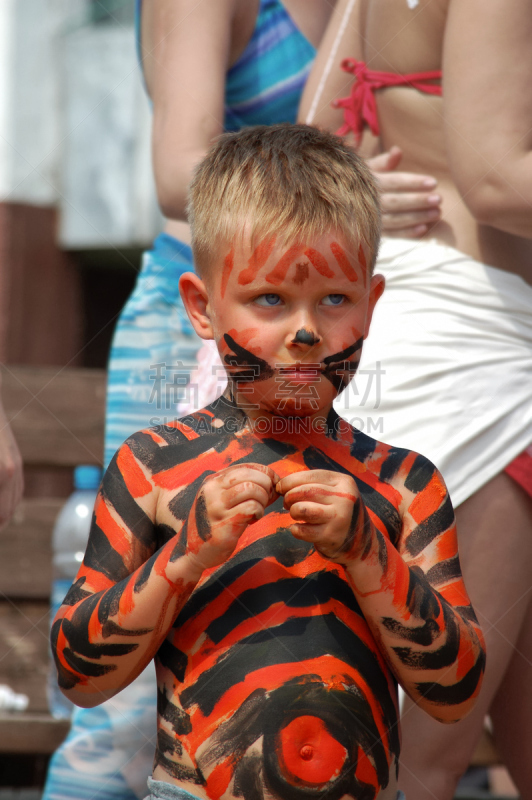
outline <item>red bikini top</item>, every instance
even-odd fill
[[[441,96],[443,91],[441,85],[426,82],[441,79],[443,71],[437,70],[400,75],[388,72],[370,70],[364,62],[349,58],[342,61],[341,68],[345,71],[355,76],[350,95],[334,102],[334,107],[344,108],[344,123],[337,133],[340,137],[345,135],[352,130],[358,144],[366,124],[375,136],[379,134],[377,110],[374,92],[379,89],[395,86],[410,86],[424,93]]]

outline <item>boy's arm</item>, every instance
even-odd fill
[[[472,709],[482,681],[485,662],[483,638],[462,579],[458,556],[454,512],[442,477],[427,459],[418,455],[406,476],[402,475],[399,488],[403,497],[402,515],[403,527],[398,548],[377,528],[359,496],[354,480],[350,476],[324,471],[316,471],[328,477],[330,501],[322,487],[322,497],[301,486],[290,496],[285,494],[285,506],[299,505],[292,513],[295,519],[313,522],[305,532],[308,523],[295,526],[294,535],[313,541],[321,553],[344,566],[361,609],[380,648],[405,691],[432,716],[444,722],[453,722],[462,718]],[[300,512],[307,496],[326,505],[327,522],[317,524],[320,511]],[[333,524],[338,515],[344,519],[338,524]]]
[[[198,453],[187,450],[188,438],[175,432],[175,439],[170,445],[153,430],[136,433],[121,447],[106,472],[96,503],[87,550],[76,580],[65,598],[52,627],[52,648],[61,689],[76,705],[92,706],[115,694],[131,682],[155,655],[171,627],[179,611],[189,597],[204,571],[227,561],[248,524],[262,516],[265,507],[277,497],[273,488],[279,477],[268,467],[256,464],[235,465],[205,476],[195,495],[188,498],[192,472],[196,478]],[[177,492],[163,497],[157,488],[164,470]],[[182,489],[185,493],[184,502],[175,504],[175,499]],[[166,543],[156,550],[158,534]]]
[[[154,655],[167,633],[177,613],[191,593],[202,572],[184,553],[178,530],[184,525],[175,519],[175,532],[161,548],[156,550],[155,518],[158,490],[148,469],[134,454],[150,432],[141,432],[131,437],[118,451],[105,474],[96,502],[86,554],[76,580],[65,598],[52,627],[52,648],[61,689],[76,704],[88,707],[95,705],[118,692],[138,675]]]

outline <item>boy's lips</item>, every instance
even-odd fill
[[[278,374],[288,380],[302,382],[300,381],[310,382],[314,380],[320,380],[324,366],[320,363],[297,363],[297,364],[278,367]]]

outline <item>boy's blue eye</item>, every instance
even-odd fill
[[[324,298],[323,303],[326,305],[338,305],[342,304],[346,296],[342,294],[330,294]]]
[[[270,293],[272,294],[265,294],[258,297],[256,301],[259,305],[266,306],[275,306],[279,304],[280,300],[280,296],[276,294]]]

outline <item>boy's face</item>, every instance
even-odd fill
[[[338,234],[330,234],[313,241],[290,245],[277,245],[275,240],[263,240],[252,249],[249,241],[228,246],[210,267],[205,315],[208,320],[200,334],[204,338],[214,338],[231,382],[234,399],[252,418],[268,411],[281,416],[323,416],[327,414],[335,397],[350,382],[360,358],[362,343],[368,332],[374,307],[384,288],[384,277],[376,275],[370,279],[362,247],[356,254]],[[187,293],[186,289],[183,293],[187,307]]]

